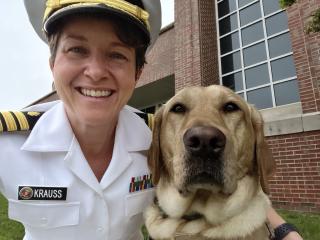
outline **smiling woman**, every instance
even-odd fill
[[[20,109],[49,93],[52,87],[52,77],[49,66],[46,61],[42,60],[49,58],[49,52],[45,43],[35,35],[30,25],[27,21],[27,16],[22,1],[7,1],[4,7],[0,9],[0,21],[4,23],[9,22],[11,24],[0,24],[1,37],[0,42],[1,46],[6,46],[1,49],[3,57],[0,58],[1,80],[2,88],[7,89],[0,96],[0,110],[11,109]],[[162,12],[162,27],[172,23],[174,19],[174,0],[161,0]],[[19,71],[16,70],[16,66],[19,66]],[[23,41],[20,40],[23,35]]]

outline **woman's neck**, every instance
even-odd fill
[[[77,121],[70,121],[75,135],[80,145],[82,151],[92,170],[99,181],[100,181],[108,167],[112,157],[114,143],[115,139],[115,135],[117,123],[117,119],[112,121],[108,121],[108,124],[104,124],[99,126],[94,126],[86,124],[82,124]]]

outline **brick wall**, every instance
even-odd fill
[[[293,210],[313,212],[320,212],[320,131],[312,131],[308,132],[278,136],[268,137],[268,143],[272,151],[273,156],[277,163],[277,168],[276,173],[270,181],[271,197],[272,202],[276,207]]]
[[[207,86],[213,84],[219,84],[219,78],[217,48],[217,40],[215,16],[215,1],[175,0],[175,81],[175,87],[176,91],[188,86]]]
[[[318,8],[320,8],[320,0],[301,0],[296,3],[287,9],[289,27],[291,36],[294,60],[296,67],[297,74],[303,111],[305,113],[320,111],[320,33],[305,34],[304,29],[305,25],[310,19],[310,15]]]
[[[175,57],[174,55],[175,63],[174,67],[175,69],[175,88],[176,92],[181,89],[187,86],[194,86],[201,85],[200,62],[200,49],[199,26],[199,11],[198,0],[175,0]]]
[[[174,29],[174,25],[172,24],[162,30],[155,44],[152,49],[148,53],[146,59],[147,63],[144,68],[139,80],[137,84],[137,87],[143,86],[152,82],[162,79],[167,76],[174,75],[174,38],[175,34]]]
[[[202,86],[207,86],[213,84],[219,84],[219,75],[218,60],[219,62],[217,51],[218,53],[217,40],[217,36],[216,23],[215,18],[216,20],[215,11],[215,1],[199,1],[199,11],[200,45],[200,62],[201,72]]]

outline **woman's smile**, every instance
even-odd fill
[[[98,89],[98,90],[96,89],[82,88],[83,87],[79,88],[79,92],[83,95],[87,97],[103,98],[111,96],[113,93],[113,91],[109,90]]]

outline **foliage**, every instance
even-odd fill
[[[320,8],[316,10],[315,13],[311,15],[311,20],[306,24],[305,28],[305,32],[308,34],[314,32],[320,32]],[[298,1],[296,0],[279,0],[280,7],[284,9],[292,5]]]
[[[296,2],[296,0],[279,0],[280,6],[281,8],[285,8],[290,6]]]
[[[312,17],[310,21],[306,24],[305,29],[306,33],[308,34],[312,32],[320,32],[320,8],[316,10],[314,14],[311,15]]]

